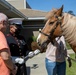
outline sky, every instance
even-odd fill
[[[53,9],[51,8],[60,8],[63,4],[64,6],[63,12],[67,12],[71,10],[71,12],[72,10],[75,15],[76,13],[76,0],[27,0],[28,4],[30,5],[32,9],[44,11],[48,12],[49,11]]]

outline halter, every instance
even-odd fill
[[[50,33],[50,35],[47,34],[41,31],[39,31],[40,33],[46,36],[48,36],[48,38],[52,38],[51,37],[53,34],[59,23],[61,26],[61,22],[59,18],[57,17],[59,16],[54,16],[59,19],[57,20],[59,21],[57,21],[55,26]]]

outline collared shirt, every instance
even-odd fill
[[[10,75],[10,71],[9,70],[5,64],[2,58],[1,57],[0,55],[0,75]],[[0,31],[0,51],[4,49],[5,48],[9,50],[9,48],[5,37],[3,33]]]
[[[55,43],[53,44],[50,42],[47,47],[46,52],[46,58],[52,61],[62,62],[65,61],[65,57],[67,56],[66,44],[63,36],[59,37],[61,38],[58,37],[54,40],[57,40],[53,42]]]

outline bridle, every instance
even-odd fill
[[[58,19],[55,26],[53,28],[51,32],[50,31],[50,35],[49,35],[45,33],[40,30],[39,32],[44,35],[48,37],[50,40],[51,38],[51,37],[54,33],[55,30],[58,26],[60,23],[60,27],[62,23],[61,20]],[[56,18],[58,18],[57,15]]]

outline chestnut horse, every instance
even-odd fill
[[[64,13],[63,10],[63,5],[62,7],[58,9],[54,9],[49,12],[46,17],[47,18],[46,23],[42,30],[40,32],[37,39],[38,44],[40,45],[43,50],[46,49],[47,46],[49,42],[53,42],[53,41],[56,37],[60,37],[62,34],[64,36],[66,41],[68,42],[75,53],[76,53],[76,17],[68,13]]]

